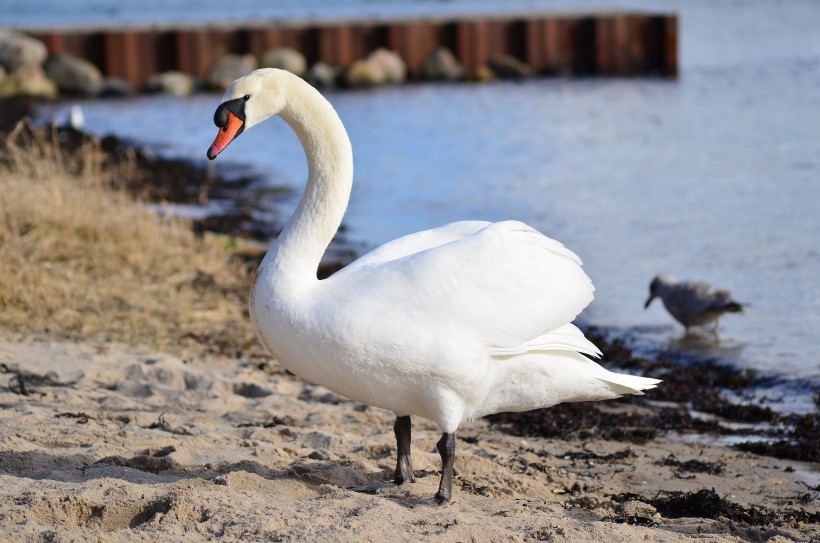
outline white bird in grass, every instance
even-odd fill
[[[338,114],[319,92],[298,77],[278,69],[260,69],[232,83],[213,117],[220,131],[207,154],[213,160],[239,133],[277,114],[298,134],[309,165],[306,189],[294,213],[260,265],[251,291],[250,312],[258,337],[278,362],[302,379],[322,385],[349,399],[393,411],[398,453],[394,484],[414,481],[410,450],[411,414],[435,421],[443,432],[437,446],[442,462],[442,474],[435,500],[440,504],[451,500],[456,431],[463,421],[502,411],[523,411],[573,401],[609,399],[654,388],[659,380],[610,372],[588,358],[602,354],[570,321],[592,300],[593,286],[580,267],[580,259],[562,245],[520,222],[458,222],[402,237],[373,250],[326,279],[317,280],[317,269],[321,258],[342,221],[352,187],[353,163],[351,144]]]
[[[692,326],[702,326],[714,322],[713,332],[717,333],[719,326],[719,317],[726,313],[731,312],[735,313],[744,311],[742,305],[733,299],[729,291],[718,289],[705,282],[699,281],[680,281],[668,274],[659,274],[652,281],[649,288],[650,294],[644,305],[645,310],[656,297],[660,298],[668,312],[685,327],[687,334]]]

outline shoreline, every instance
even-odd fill
[[[820,461],[820,423],[817,415],[782,416],[765,407],[733,404],[721,393],[755,385],[758,375],[709,360],[690,368],[671,360],[638,358],[617,341],[606,341],[598,328],[584,330],[604,350],[606,366],[663,379],[665,383],[645,397],[606,402],[561,405],[548,410],[497,415],[464,426],[458,446],[468,451],[457,475],[457,503],[441,510],[425,508],[423,500],[438,468],[433,453],[435,427],[418,419],[414,454],[425,460],[417,465],[418,490],[393,489],[374,497],[347,492],[344,487],[388,478],[394,456],[389,414],[349,401],[288,375],[273,362],[240,353],[235,357],[198,357],[190,361],[133,347],[79,339],[59,340],[41,334],[0,338],[0,398],[4,452],[0,451],[0,475],[8,505],[0,509],[0,530],[22,542],[57,525],[56,534],[70,539],[74,529],[110,534],[110,530],[138,531],[174,539],[192,518],[179,499],[181,495],[207,509],[202,494],[227,506],[229,519],[218,511],[198,524],[210,538],[237,518],[254,534],[310,534],[340,541],[354,539],[354,527],[334,533],[333,518],[359,518],[350,511],[374,511],[383,516],[397,515],[399,525],[422,538],[446,535],[449,539],[606,541],[616,532],[624,540],[647,536],[687,539],[703,532],[719,541],[807,540],[820,538],[819,483],[798,480]],[[155,193],[136,183],[125,186],[133,194],[165,199],[176,193],[188,198],[202,190],[230,190],[184,161],[143,161],[137,156],[137,180],[150,181]],[[253,494],[253,512],[271,517],[266,502],[273,494],[284,496],[280,506],[298,520],[292,532],[267,527],[237,512],[239,498],[214,491],[223,487]],[[739,429],[746,435],[770,441],[766,448],[750,440],[747,450],[709,443],[709,439],[735,437]],[[323,532],[298,510],[301,505],[322,508],[330,502]],[[412,540],[371,523],[358,527],[375,540]],[[123,495],[113,502],[91,489],[101,481]],[[102,146],[114,161],[123,143],[113,138]],[[225,222],[223,234],[236,235],[236,222]],[[106,523],[106,515],[127,520],[124,526]],[[181,177],[185,181],[170,192],[164,184]],[[27,514],[21,504],[47,503]],[[64,141],[76,145],[86,136],[76,133]],[[58,505],[65,494],[76,507]],[[430,518],[449,518],[433,529]],[[500,524],[498,510],[510,513]]]

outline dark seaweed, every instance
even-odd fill
[[[696,460],[681,461],[671,454],[666,458],[656,464],[676,468],[677,473],[705,473],[713,475],[720,475],[724,470],[724,465],[717,463],[713,463]]]
[[[714,489],[703,489],[693,492],[670,492],[662,491],[652,499],[632,493],[627,493],[610,496],[611,501],[622,504],[634,499],[651,505],[665,518],[681,518],[688,517],[714,519],[725,519],[755,527],[772,527],[793,526],[798,523],[820,523],[820,513],[809,513],[802,509],[798,510],[793,509],[778,511],[770,511],[761,507],[745,507],[722,498]]]

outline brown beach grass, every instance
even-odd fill
[[[22,123],[6,139],[0,160],[0,326],[10,329],[46,332],[68,338],[94,338],[146,345],[173,351],[194,347],[228,352],[253,346],[253,334],[245,314],[248,274],[243,266],[231,256],[229,238],[211,235],[195,236],[187,223],[154,208],[139,205],[124,189],[115,188],[117,179],[126,176],[129,163],[103,166],[104,159],[98,143],[91,142],[70,153],[59,145],[57,132],[31,130]]]

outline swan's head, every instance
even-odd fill
[[[663,273],[656,276],[651,282],[649,288],[649,296],[644,305],[645,310],[649,306],[654,299],[659,296],[663,287],[675,284],[677,281],[674,277],[665,273]]]
[[[288,72],[276,69],[260,69],[234,81],[227,90],[214,115],[214,123],[219,129],[217,136],[207,153],[208,158],[212,160],[246,129],[255,125],[280,112],[286,106],[285,88],[289,77],[295,77]]]

